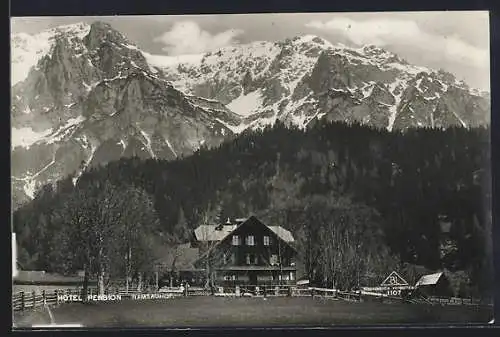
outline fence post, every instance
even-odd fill
[[[53,292],[55,293],[56,301],[56,305],[59,304],[58,290],[57,289]]]
[[[24,311],[25,307],[25,295],[24,291],[21,291],[21,310]]]
[[[32,292],[32,304],[33,304],[32,308],[34,309],[36,306],[36,295],[34,289]]]
[[[187,283],[184,287],[184,296],[187,297],[188,295],[188,290]]]
[[[45,290],[42,290],[42,294],[43,304],[47,303],[46,302],[46,294]]]

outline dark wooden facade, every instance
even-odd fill
[[[296,251],[293,245],[293,238],[289,232],[279,227],[269,227],[253,216],[238,224],[219,241],[208,243],[208,245],[199,245],[204,247],[202,255],[193,265],[197,268],[203,268],[209,272],[217,285],[222,286],[251,285],[263,285],[296,284]],[[222,230],[223,226],[214,230]]]

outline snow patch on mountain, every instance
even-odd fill
[[[53,134],[45,139],[43,140],[48,144],[52,144],[52,143],[60,141],[65,138],[71,135],[75,130],[78,125],[86,120],[86,118],[82,116],[79,116],[75,118],[71,118]]]
[[[84,146],[85,147],[83,148],[88,149],[90,145],[90,154],[86,161],[85,161],[84,165],[80,170],[76,172],[75,177],[72,178],[73,185],[77,185],[76,184],[84,171],[86,170],[94,157],[95,152],[97,151],[97,146],[94,144],[88,141],[87,137],[85,135],[81,138],[78,139],[83,142]]]
[[[452,112],[454,115],[459,121],[464,128],[468,127],[467,126],[467,125],[463,120],[456,112],[457,111],[453,111],[452,109]]]
[[[269,125],[269,126],[273,127],[276,122],[278,118],[278,116],[276,115],[272,115],[274,116],[261,118],[254,121],[247,127],[249,128],[258,129],[262,130]]]
[[[35,195],[37,187],[37,182],[36,178],[41,174],[44,172],[56,162],[55,158],[55,154],[51,161],[41,169],[37,172],[35,174],[31,174],[28,170],[28,174],[23,178],[12,177],[13,180],[22,181],[23,183],[23,190],[27,196],[33,199]]]
[[[245,95],[241,95],[230,103],[226,105],[230,110],[240,115],[241,116],[246,117],[258,112],[257,110],[262,107],[263,102],[262,95],[260,90],[256,90]]]
[[[233,132],[233,133],[238,134],[242,132],[249,127],[249,124],[242,123],[238,125],[233,125],[229,124],[221,119],[217,117],[214,119],[217,121]]]
[[[202,54],[195,54],[175,56],[160,55],[156,55],[150,54],[146,52],[142,52],[142,53],[146,60],[151,66],[161,68],[167,68],[180,65],[178,64],[200,64],[204,55]]]
[[[124,140],[123,139],[119,139],[121,140],[117,143],[120,144],[122,147],[124,151],[126,148],[126,144]]]
[[[142,143],[146,146],[146,148],[150,154],[152,158],[155,158],[155,155],[152,149],[151,144],[151,140],[149,136],[146,132],[139,128],[139,130],[141,134],[144,138],[146,140],[146,144]]]
[[[22,33],[18,34],[12,39],[11,44],[11,85],[14,85],[26,79],[30,71],[39,61],[44,55],[48,54],[53,44],[53,35],[46,32],[33,36]]]
[[[35,143],[39,141],[44,139],[52,133],[52,129],[48,129],[43,131],[38,131],[40,132],[35,131],[30,127],[17,128],[13,127],[11,133],[11,145],[12,149],[19,147],[23,147],[28,148]]]
[[[389,122],[387,128],[388,131],[392,131],[397,114],[398,110],[401,100],[405,87],[403,87],[407,82],[401,79],[397,79],[390,85],[389,89],[391,93],[394,97],[395,99],[395,103],[391,106],[389,108],[390,115],[389,118]],[[400,91],[396,94],[395,92],[396,90]]]
[[[373,82],[367,83],[361,88],[363,95],[363,97],[364,99],[370,97],[372,93],[375,86],[375,82],[371,81]]]
[[[36,190],[36,180],[32,179],[31,180],[27,180],[23,186],[23,189],[27,196],[28,196],[32,199],[34,199],[35,194]]]
[[[421,72],[430,72],[429,68],[415,66],[413,65],[404,65],[400,63],[394,62],[389,63],[385,64],[386,66],[412,75],[416,75]]]
[[[165,142],[166,140],[167,145],[177,159],[178,155],[179,154],[177,154],[169,140],[165,137]]]

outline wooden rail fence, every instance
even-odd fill
[[[401,298],[363,291],[357,292],[342,291],[334,289],[311,287],[305,288],[286,286],[244,286],[240,287],[219,287],[212,292],[200,287],[176,288],[162,288],[158,291],[149,289],[144,289],[144,291],[128,290],[118,287],[110,288],[105,291],[104,295],[109,296],[118,296],[122,299],[146,299],[165,298],[187,296],[209,296],[209,295],[234,297],[247,296],[275,297],[286,296],[291,296],[298,297],[302,296],[328,298],[356,302],[368,300],[393,301],[412,303],[422,303],[448,305],[478,305],[485,304],[480,301],[475,299],[457,298],[427,298],[424,302],[416,300],[405,300]],[[72,289],[62,289],[47,291],[43,290],[40,292],[25,292],[21,291],[12,294],[12,307],[14,311],[20,311],[37,308],[46,305],[58,305],[74,297],[79,298],[82,294],[82,289],[74,288]],[[88,295],[92,296],[98,294],[97,288],[88,288]]]

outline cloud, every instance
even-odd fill
[[[457,62],[468,65],[472,65],[478,68],[489,68],[489,54],[488,50],[475,47],[469,44],[456,36],[449,36],[431,34],[421,29],[414,21],[397,19],[374,19],[362,21],[358,21],[344,17],[339,17],[326,22],[318,21],[312,21],[306,24],[306,27],[334,33],[341,34],[354,43],[359,45],[370,44],[381,46],[390,45],[402,47],[409,47],[412,49],[419,49],[431,53],[435,53],[434,57],[439,57],[452,62]]]
[[[192,21],[182,21],[174,24],[170,30],[155,38],[153,41],[163,43],[165,46],[161,49],[171,55],[196,54],[215,50],[225,46],[236,44],[235,37],[243,33],[243,31],[241,30],[230,29],[216,34],[212,34],[209,32],[201,29],[197,23]]]

